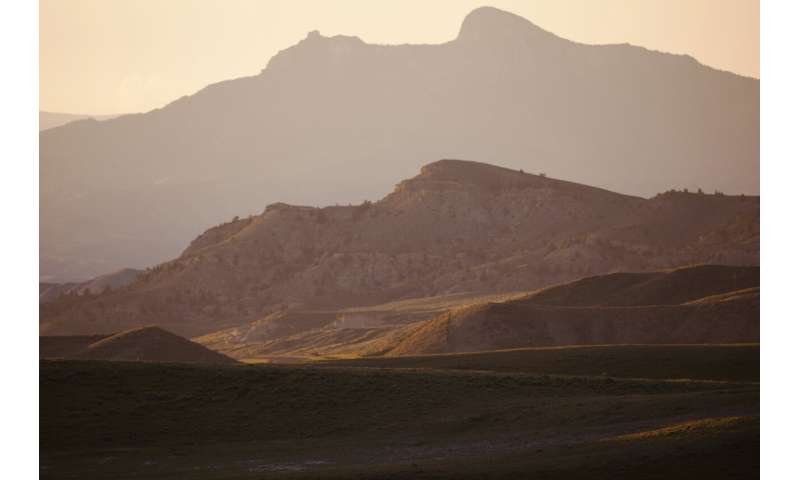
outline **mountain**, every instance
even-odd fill
[[[198,343],[236,358],[287,361],[328,357],[365,357],[464,352],[564,345],[639,343],[722,343],[758,341],[759,267],[698,265],[663,271],[598,275],[541,289],[533,292],[488,296],[464,295],[414,299],[396,303],[328,312],[328,322],[319,328],[300,328],[296,331],[278,330],[266,320],[194,338]]]
[[[710,299],[722,294],[758,287],[760,283],[760,267],[748,267],[713,265],[697,265],[663,271],[635,273],[615,273],[584,278],[576,281],[545,288],[527,296],[514,299],[514,301],[532,305],[576,307],[616,307],[666,305],[678,305],[703,299]]]
[[[41,131],[61,126],[74,121],[90,119],[100,121],[117,117],[119,115],[83,115],[63,113],[58,113],[43,111],[39,111],[39,130]]]
[[[431,158],[472,158],[645,197],[674,188],[717,190],[732,194],[759,194],[759,81],[703,66],[691,57],[661,53],[629,45],[584,45],[557,37],[522,18],[491,8],[480,8],[467,15],[456,39],[439,45],[370,45],[353,36],[325,37],[316,32],[274,56],[259,75],[216,83],[156,110],[101,122],[81,121],[40,132],[40,275],[60,281],[81,280],[128,265],[141,268],[173,257],[206,226],[246,213],[260,211],[265,203],[280,201],[296,204],[322,205],[375,199]]]
[[[643,344],[697,344],[750,343],[759,341],[759,292],[757,288],[732,293],[721,299],[704,299],[695,303],[678,305],[630,307],[556,307],[522,303],[490,304],[461,310],[427,323],[385,353],[390,356],[401,355],[482,351],[516,348],[570,345]]]
[[[87,292],[93,294],[97,294],[107,289],[115,289],[131,283],[140,275],[145,271],[141,270],[126,268],[118,271],[103,275],[97,277],[88,281],[78,283],[74,282],[62,283],[40,282],[39,287],[39,302],[44,303],[56,300],[63,295],[79,295]]]
[[[498,303],[485,303],[454,309],[422,324],[385,353],[390,356],[399,355],[482,351],[526,347],[605,344],[694,344],[759,342],[759,268],[704,266],[650,274],[614,274],[591,278],[541,291],[528,296]],[[733,285],[742,286],[740,290],[729,290]]]
[[[186,363],[229,364],[238,362],[222,354],[215,352],[184,338],[154,326],[136,328],[109,336],[64,336],[40,337],[40,358],[64,358],[94,360]]]
[[[336,318],[325,311],[423,297],[470,292],[486,294],[526,291],[587,276],[618,271],[646,271],[697,263],[759,264],[759,198],[674,192],[647,199],[481,163],[443,159],[423,167],[419,175],[398,184],[394,191],[378,202],[320,208],[271,204],[259,215],[241,218],[211,228],[192,241],[179,257],[148,270],[127,286],[97,295],[70,297],[40,306],[40,333],[45,334],[88,334],[116,332],[143,323],[159,325],[183,335],[195,336],[256,322],[279,329],[281,335],[324,326]]]
[[[478,294],[474,292],[447,294],[430,297],[405,299],[376,305],[323,310],[298,307],[276,312],[256,321],[206,334],[193,340],[213,350],[220,351],[235,358],[244,359],[250,358],[287,360],[335,354],[358,355],[373,355],[390,349],[413,330],[413,324],[431,319],[454,308],[473,303],[499,302],[521,295],[521,293]]]

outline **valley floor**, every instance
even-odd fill
[[[593,347],[564,353],[584,359],[567,363],[570,371],[559,371],[559,363],[539,358],[539,370],[519,367],[531,354],[512,353],[515,369],[509,370],[508,353],[474,354],[451,369],[453,358],[386,359],[378,369],[341,361],[309,366],[246,365],[200,366],[111,362],[42,361],[40,365],[40,472],[42,478],[179,478],[183,479],[336,478],[758,478],[759,463],[759,387],[757,374],[758,346],[674,347],[670,352],[661,351],[650,365],[658,378],[628,378],[616,362],[640,360],[641,352],[627,347]],[[698,377],[696,363],[702,362],[704,348],[712,364],[723,355],[745,373],[740,375],[708,370]],[[586,368],[598,363],[612,366],[601,374]],[[639,363],[628,369],[638,377],[642,368]]]

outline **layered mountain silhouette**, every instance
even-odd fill
[[[481,163],[443,159],[423,167],[419,175],[399,183],[392,192],[376,203],[319,208],[271,204],[259,215],[241,218],[211,228],[195,239],[178,257],[149,270],[124,287],[98,295],[70,296],[41,306],[41,334],[89,334],[117,332],[143,323],[159,325],[188,337],[261,321],[261,330],[282,335],[322,327],[336,318],[325,311],[406,299],[467,292],[498,293],[530,290],[583,277],[621,271],[646,271],[699,263],[759,265],[759,198],[680,192],[669,192],[647,199]]]
[[[666,54],[628,45],[584,45],[562,39],[517,16],[491,8],[480,8],[467,15],[457,39],[438,45],[371,45],[351,36],[324,37],[317,32],[274,56],[259,75],[217,83],[154,111],[102,121],[84,120],[40,132],[40,274],[56,281],[82,280],[126,266],[145,267],[175,256],[203,228],[279,200],[295,204],[322,205],[376,199],[398,179],[409,176],[431,158],[470,158],[598,186],[627,194],[648,196],[674,188],[720,190],[730,194],[757,194],[759,182],[759,81],[706,67],[687,56]],[[615,215],[637,201],[621,199],[590,215]],[[636,231],[618,234],[645,235]]]

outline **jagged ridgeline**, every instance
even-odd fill
[[[279,202],[318,206],[380,198],[397,180],[412,175],[422,165],[440,157],[472,159],[645,197],[674,188],[717,190],[730,194],[759,194],[759,81],[706,67],[689,57],[667,54],[628,45],[584,45],[560,38],[517,16],[490,8],[479,8],[467,16],[456,39],[439,45],[370,45],[355,37],[311,35],[274,56],[259,75],[216,83],[156,110],[103,121],[84,120],[40,133],[41,277],[59,282],[81,280],[124,268],[152,265],[174,257],[203,229],[236,216],[259,211],[265,203]]]

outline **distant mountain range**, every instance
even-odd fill
[[[271,204],[259,215],[234,219],[201,233],[177,258],[150,269],[125,286],[98,295],[70,296],[41,305],[41,334],[89,334],[118,332],[142,324],[155,324],[188,337],[256,323],[262,339],[323,327],[338,318],[326,312],[405,299],[471,292],[487,294],[530,290],[583,277],[621,271],[647,271],[699,263],[759,265],[759,198],[673,191],[647,199],[481,163],[456,160],[442,160],[425,166],[416,177],[400,182],[391,193],[378,202],[320,208]]]
[[[40,132],[40,276],[55,281],[82,280],[126,266],[145,267],[173,257],[205,227],[244,213],[261,211],[265,204],[277,201],[309,205],[344,204],[377,198],[399,178],[407,177],[432,158],[475,159],[636,195],[650,196],[673,188],[751,194],[759,193],[759,81],[706,67],[690,57],[660,53],[629,45],[584,45],[562,39],[517,16],[491,8],[480,8],[466,16],[457,39],[438,45],[371,45],[351,36],[324,37],[316,32],[273,57],[261,74],[214,84],[152,112],[122,116],[111,120],[74,122]],[[620,195],[617,203],[584,211],[612,217],[636,204],[680,209],[682,200],[645,202]],[[558,209],[541,196],[537,210]],[[241,220],[217,233],[246,225]],[[273,212],[296,210],[275,206]],[[645,235],[634,227],[630,235]]]
[[[39,299],[40,303],[44,303],[56,300],[63,295],[80,295],[88,293],[93,294],[97,294],[107,290],[111,290],[128,284],[134,281],[137,277],[143,273],[143,270],[139,270],[126,268],[112,273],[101,275],[85,282],[72,282],[62,283],[40,282],[39,287]]]
[[[63,113],[58,113],[43,111],[39,111],[39,129],[40,131],[64,125],[68,123],[80,120],[92,119],[98,121],[107,120],[116,117],[120,115],[82,115]]]

